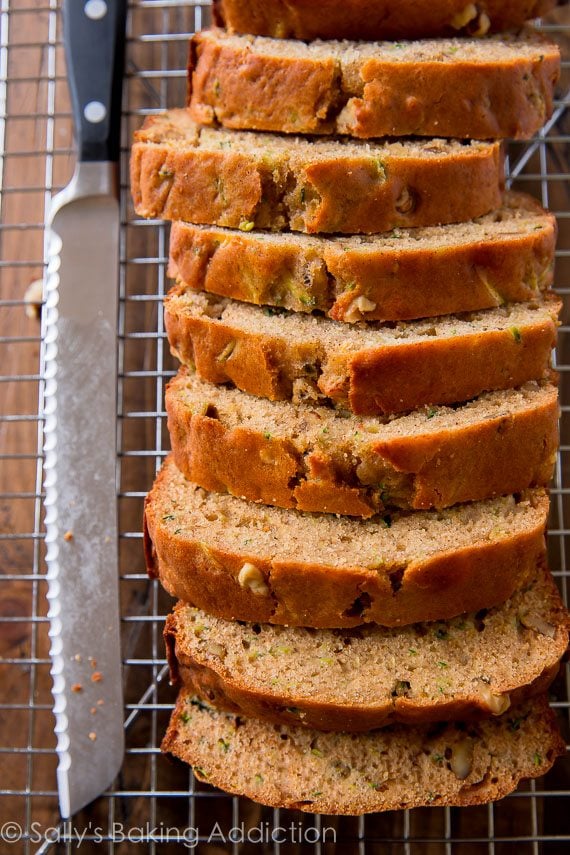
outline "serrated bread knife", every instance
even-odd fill
[[[118,583],[116,465],[117,314],[118,310],[119,240],[118,166],[120,147],[120,115],[125,33],[126,0],[63,0],[64,40],[79,160],[71,183],[54,198],[47,226],[48,264],[45,285],[44,353],[45,375],[44,398],[45,503],[46,550],[55,725],[58,759],[57,779],[61,814],[67,819],[97,796],[112,782],[121,765],[124,748]]]

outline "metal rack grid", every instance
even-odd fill
[[[208,23],[208,5],[188,0],[133,0],[129,9],[124,111],[118,395],[120,554],[127,753],[121,775],[106,794],[64,826],[58,819],[46,617],[41,496],[42,472],[42,408],[41,331],[38,322],[25,316],[23,294],[27,284],[43,274],[43,218],[51,195],[67,182],[73,163],[70,114],[65,83],[58,0],[0,0],[0,122],[1,252],[0,351],[2,358],[0,429],[0,694],[0,823],[5,837],[0,852],[89,852],[100,846],[109,853],[193,851],[204,853],[367,853],[371,855],[562,855],[570,850],[570,817],[564,801],[570,796],[570,756],[561,759],[546,778],[523,786],[516,794],[495,805],[466,809],[431,808],[364,818],[328,818],[268,809],[223,794],[193,779],[191,772],[160,757],[159,746],[173,699],[167,676],[160,629],[170,600],[144,573],[140,528],[142,500],[168,448],[163,389],[175,367],[165,342],[160,303],[166,289],[167,226],[136,219],[126,183],[129,140],[144,116],[184,102],[187,36]],[[558,293],[570,294],[570,203],[568,177],[570,126],[565,100],[558,100],[554,117],[536,142],[511,145],[508,166],[515,185],[536,195],[557,214],[560,228],[557,274]],[[552,566],[565,596],[570,572],[566,559],[570,487],[570,319],[566,309],[560,333],[558,364],[562,379],[562,446],[557,465],[549,540]],[[569,739],[570,706],[567,680],[560,677],[551,695]],[[262,829],[264,842],[232,842],[230,830]],[[548,26],[563,46],[570,43],[570,16],[558,11],[567,26]],[[267,838],[277,826],[287,829],[277,842]],[[567,62],[561,92],[568,91],[569,75]]]

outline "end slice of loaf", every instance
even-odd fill
[[[145,502],[145,551],[149,575],[158,578],[171,595],[222,618],[316,627],[349,627],[371,622],[392,626],[447,618],[503,603],[532,574],[544,551],[544,532],[548,511],[548,498],[543,489],[434,512],[397,513],[363,521],[262,506],[223,494],[208,493],[185,479],[169,456]]]
[[[294,138],[263,133],[239,132],[198,126],[186,110],[175,110],[149,118],[136,134],[131,157],[131,188],[136,212],[142,216],[243,228],[290,229],[306,232],[377,233],[395,228],[467,221],[500,207],[504,160],[500,143],[465,142],[437,140],[377,142]]]
[[[249,500],[301,510],[369,517],[390,508],[427,509],[517,492],[532,486],[547,485],[552,475],[558,442],[558,397],[556,384],[531,382],[518,389],[485,394],[458,408],[430,407],[393,419],[361,418],[323,407],[276,402],[255,398],[235,389],[205,383],[183,368],[166,389],[166,405],[171,443],[177,466],[188,479],[211,491],[230,493]]]
[[[200,123],[238,129],[308,134],[345,134],[359,138],[414,135],[473,139],[530,138],[552,114],[554,88],[560,73],[560,51],[558,46],[532,30],[481,39],[458,38],[399,42],[316,41],[310,42],[231,35],[220,29],[198,32],[190,42],[189,84],[190,90],[189,106],[194,119]]]
[[[273,400],[326,402],[364,416],[408,411],[429,404],[444,404],[466,401],[484,391],[511,388],[547,375],[556,334],[559,299],[550,295],[535,303],[512,304],[483,312],[381,326],[375,323],[348,326],[322,317],[268,310],[203,293],[184,293],[179,288],[171,291],[165,302],[165,323],[172,352],[185,365],[195,366],[201,378],[217,384],[231,382],[244,391]]]
[[[307,313],[318,309],[336,320],[351,323],[363,320],[396,321],[492,308],[508,302],[521,302],[535,299],[552,284],[556,223],[554,216],[544,211],[530,195],[506,192],[503,206],[493,213],[469,223],[409,230],[396,229],[380,236],[328,238],[298,234],[232,230],[176,222],[171,226],[169,272],[186,289],[204,291],[259,305],[270,305]]]
[[[400,725],[366,734],[323,733],[298,726],[277,725],[216,710],[182,690],[161,749],[192,765],[197,779],[267,805],[316,813],[356,815],[372,812],[435,805],[474,805],[497,800],[515,789],[521,780],[545,774],[565,749],[554,715],[545,697],[523,703],[506,715],[475,724],[455,723],[409,727]]]
[[[480,0],[476,3],[457,0],[376,0],[372,3],[362,0],[327,0],[326,4],[316,3],[312,0],[297,0],[285,3],[281,0],[214,0],[214,14],[216,22],[234,32],[270,36],[277,38],[318,39],[396,39],[435,37],[461,34],[482,36],[489,32],[499,32],[519,27],[527,20],[544,15],[556,5],[556,0]]]
[[[280,723],[299,724],[321,730],[362,732],[398,722],[409,723],[478,719],[503,713],[513,704],[545,691],[558,671],[559,661],[567,649],[569,618],[550,573],[542,566],[524,588],[516,592],[504,605],[442,623],[423,623],[395,630],[369,625],[351,630],[319,630],[225,621],[181,603],[167,619],[165,634],[172,681],[212,703],[217,708]]]

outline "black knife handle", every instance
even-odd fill
[[[122,80],[123,76],[127,0],[63,0],[63,26],[68,78],[72,103],[79,161],[106,161],[115,162],[119,160]]]

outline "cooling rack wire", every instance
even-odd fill
[[[23,299],[28,285],[43,276],[45,214],[51,196],[66,183],[74,166],[71,122],[65,77],[58,0],[0,0],[0,286],[0,799],[1,853],[169,853],[181,851],[299,855],[310,852],[326,855],[565,855],[570,852],[570,756],[561,759],[550,774],[495,805],[465,809],[430,808],[365,818],[328,818],[263,808],[215,791],[160,756],[159,746],[174,696],[168,683],[161,631],[169,600],[144,574],[140,527],[143,498],[169,446],[162,392],[175,367],[166,346],[160,304],[168,285],[166,275],[167,227],[158,222],[136,219],[126,183],[129,139],[144,116],[184,102],[187,35],[209,23],[208,5],[186,0],[135,0],[129,5],[123,128],[118,403],[120,559],[125,701],[124,717],[127,749],[122,772],[110,790],[68,824],[60,824],[57,806],[45,595],[42,511],[42,380],[41,325]],[[514,186],[532,193],[557,214],[560,232],[556,281],[559,294],[570,295],[570,203],[568,174],[570,121],[567,113],[570,62],[566,61],[554,116],[537,140],[509,145],[509,176]],[[557,464],[549,536],[551,566],[566,598],[570,572],[567,562],[570,479],[570,318],[565,308],[556,358],[562,381],[562,445]],[[542,26],[560,41],[567,61],[570,55],[570,8],[563,6]],[[553,686],[552,701],[570,740],[568,672]]]

